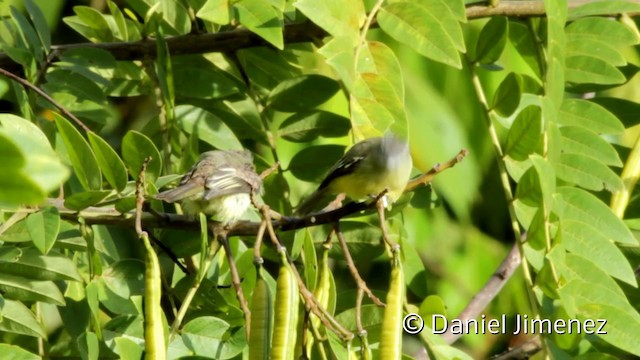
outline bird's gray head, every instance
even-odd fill
[[[389,131],[383,136],[381,144],[381,151],[385,154],[388,161],[393,162],[390,165],[393,166],[393,163],[409,155],[409,147],[408,142]]]

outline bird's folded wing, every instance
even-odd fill
[[[219,197],[224,196],[242,193],[250,194],[252,190],[251,185],[247,182],[239,171],[232,167],[222,167],[218,169],[206,179],[204,199],[208,200]]]
[[[344,157],[338,161],[330,171],[319,187],[320,189],[324,188],[334,180],[340,177],[354,172],[356,168],[360,165],[364,157],[354,157],[347,160]]]
[[[156,199],[168,202],[175,202],[183,199],[188,198],[199,193],[203,191],[203,185],[197,182],[186,182],[173,189],[160,193],[155,196]]]

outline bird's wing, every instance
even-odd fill
[[[364,157],[353,157],[347,160],[344,156],[336,163],[329,173],[322,182],[318,188],[322,189],[326,187],[335,179],[348,174],[354,172],[356,168],[360,165]]]
[[[230,166],[228,167],[220,167],[206,179],[204,199],[207,200],[223,196],[244,193],[251,193],[252,187],[238,170]]]

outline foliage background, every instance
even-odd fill
[[[401,201],[391,222],[392,233],[403,243],[408,302],[425,314],[445,312],[450,318],[458,314],[490,278],[521,231],[527,231],[527,275],[520,268],[484,312],[488,318],[526,314],[544,317],[606,317],[613,331],[606,337],[545,335],[540,357],[640,356],[640,347],[634,340],[640,331],[636,269],[637,196],[624,197],[623,189],[637,173],[633,156],[638,124],[638,32],[634,16],[606,18],[601,15],[640,11],[636,3],[620,1],[599,2],[566,12],[561,1],[539,4],[549,18],[488,16],[466,20],[462,2],[422,1],[413,6],[395,1],[383,4],[374,27],[363,28],[365,16],[378,7],[375,1],[211,1],[33,1],[42,10],[47,26],[21,1],[3,1],[2,51],[23,67],[18,72],[80,118],[95,133],[91,135],[59,116],[47,101],[7,80],[0,82],[2,112],[17,114],[28,121],[5,115],[1,116],[0,143],[7,159],[0,191],[3,215],[0,286],[4,300],[0,328],[3,342],[47,357],[79,356],[136,358],[142,351],[143,248],[129,223],[99,224],[103,212],[90,213],[97,207],[129,211],[133,206],[133,183],[145,155],[153,155],[146,190],[152,193],[177,178],[205,149],[247,147],[253,151],[259,171],[279,160],[283,170],[267,180],[264,202],[286,214],[312,189],[326,170],[354,141],[380,133],[392,124],[408,130],[416,174],[450,158],[464,147],[471,153],[461,164],[436,176],[432,188],[418,190],[411,200]],[[232,290],[214,285],[229,285],[229,269],[223,257],[218,257],[180,335],[169,349],[170,357],[211,355],[217,348],[230,358],[246,351],[241,314]],[[390,269],[374,219],[364,216],[343,224],[358,269],[376,294],[385,297]],[[223,33],[245,27],[267,41],[269,46],[231,42],[234,51],[168,56],[163,39],[198,32]],[[47,31],[53,44],[135,42],[148,35],[157,40],[158,56],[116,61],[107,51],[86,47],[60,52],[50,63]],[[327,229],[311,228],[281,235],[313,289],[315,258]],[[354,286],[337,246],[331,252],[335,290],[335,314],[353,330]],[[468,335],[454,345],[474,358],[486,358],[526,341],[518,336]],[[197,257],[201,247],[197,224],[191,229],[155,229],[155,234],[180,257]],[[232,246],[250,298],[256,274],[251,264],[253,237],[233,237]],[[163,252],[159,252],[165,283],[164,296],[182,298],[189,282]],[[463,355],[434,340],[405,335],[403,351],[416,357],[425,343],[437,359]],[[54,206],[28,216],[18,208],[62,195],[66,209],[85,210],[84,222]],[[329,34],[318,37],[318,28],[305,23],[296,43],[286,43],[281,31],[284,23],[302,23],[308,18]],[[364,305],[370,344],[377,346],[382,310]],[[264,251],[271,287],[278,268],[278,256],[268,246]],[[353,52],[364,28],[369,45]],[[155,210],[173,212],[173,208],[151,201]],[[343,351],[333,338],[330,348],[338,357]],[[199,328],[198,318],[220,326]],[[375,69],[365,61],[375,50]],[[26,359],[32,356],[2,344]],[[538,298],[535,309],[530,304],[531,293]],[[362,74],[378,74],[363,83]],[[403,26],[403,21],[416,26],[413,32]],[[626,213],[624,224],[614,216]],[[361,63],[353,64],[359,50]],[[565,27],[565,21],[581,20]]]

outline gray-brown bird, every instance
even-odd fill
[[[226,225],[237,221],[247,210],[251,203],[250,196],[252,192],[262,193],[262,179],[255,171],[252,156],[249,151],[229,151],[215,150],[203,153],[198,160],[182,178],[179,185],[175,188],[158,194],[154,198],[171,203],[180,201],[186,215],[193,216],[201,212],[212,216],[217,220]]]

